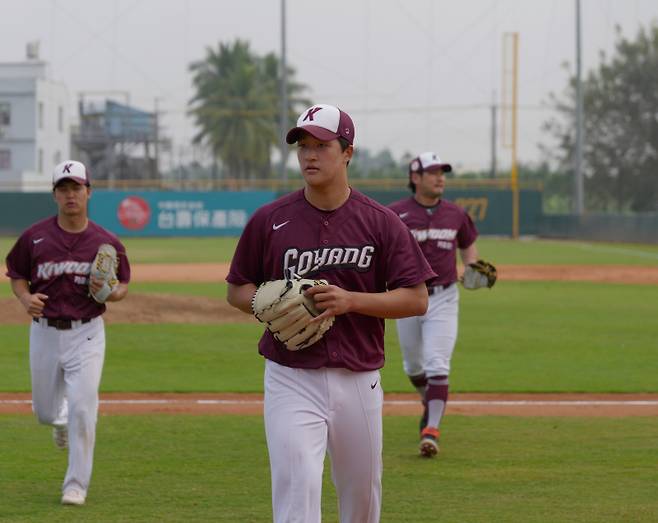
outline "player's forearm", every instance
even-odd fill
[[[21,279],[10,279],[12,291],[17,298],[22,301],[22,297],[27,294],[30,294],[28,281]]]
[[[128,291],[128,284],[123,283],[119,283],[115,289],[108,296],[106,301],[115,302],[122,300],[127,295]]]
[[[427,289],[424,283],[413,287],[398,288],[387,292],[379,293],[361,293],[355,292],[351,293],[353,300],[353,304],[350,312],[355,312],[375,317],[393,319],[421,315],[426,312],[428,304],[428,296]]]
[[[479,256],[477,248],[475,242],[465,249],[460,249],[460,257],[462,262],[465,266],[476,262]]]
[[[246,313],[251,314],[253,313],[252,308],[252,299],[257,288],[255,284],[234,285],[229,283],[227,293],[227,300],[230,305]]]

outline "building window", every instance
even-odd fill
[[[11,123],[11,107],[10,103],[6,102],[0,102],[0,126],[9,126]]]
[[[59,132],[63,132],[64,125],[63,122],[64,114],[63,107],[60,106],[58,109],[58,130]]]
[[[60,151],[56,151],[56,152],[54,155],[54,164],[57,165],[62,162],[61,156],[61,152]]]
[[[11,150],[5,149],[0,149],[0,170],[10,170],[11,168]]]
[[[43,103],[39,101],[38,108],[38,127],[39,129],[43,129],[44,111]]]
[[[43,173],[43,151],[44,150],[40,149],[38,151],[38,167],[37,171],[40,173]]]

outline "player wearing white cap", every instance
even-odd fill
[[[119,301],[126,295],[130,278],[130,266],[123,246],[116,236],[89,220],[87,206],[91,194],[89,174],[85,166],[78,161],[65,161],[53,169],[52,187],[59,214],[32,225],[18,239],[6,258],[7,273],[14,293],[32,319],[30,331],[30,361],[33,410],[40,423],[54,426],[53,435],[57,446],[62,449],[68,448],[68,467],[62,489],[62,504],[81,505],[85,503],[92,470],[98,403],[98,393],[105,352],[105,334],[102,316],[107,307],[90,296],[90,289],[98,295],[104,283],[90,278],[91,267],[101,244],[112,244],[119,257],[118,282],[105,301]]]
[[[412,196],[391,204],[390,208],[401,218],[416,239],[430,265],[437,276],[427,282],[429,305],[424,315],[397,320],[398,337],[402,349],[404,370],[420,394],[424,409],[421,425],[419,452],[423,457],[433,457],[439,450],[440,425],[448,399],[450,364],[457,337],[459,296],[457,283],[456,253],[458,249],[465,266],[475,262],[479,258],[475,242],[478,235],[476,228],[470,217],[462,208],[442,198],[445,187],[445,173],[452,170],[451,165],[442,161],[435,152],[426,152],[413,159],[409,166],[409,186]]]

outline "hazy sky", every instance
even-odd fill
[[[352,115],[356,125],[356,144],[376,152],[387,147],[396,155],[434,150],[460,170],[489,168],[491,153],[491,102],[501,98],[503,33],[519,32],[519,161],[534,162],[540,158],[537,143],[549,141],[539,127],[551,114],[545,107],[549,92],[562,92],[569,76],[563,65],[567,61],[575,71],[575,0],[335,0],[329,1],[287,0],[287,60],[297,71],[297,79],[310,87],[308,97],[315,102],[336,104]],[[0,62],[23,61],[27,41],[39,40],[41,58],[51,63],[51,76],[69,86],[73,111],[80,92],[128,91],[132,105],[152,111],[157,97],[165,134],[172,137],[176,153],[186,149],[194,133],[193,123],[184,116],[193,93],[187,64],[205,58],[205,48],[240,38],[249,41],[255,53],[280,52],[280,0],[0,0]],[[596,67],[600,50],[611,51],[615,40],[614,26],[619,24],[625,36],[634,36],[641,24],[658,23],[658,0],[582,0],[583,71]],[[499,145],[497,153],[500,168],[509,165],[510,151]]]

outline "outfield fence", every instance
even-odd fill
[[[649,214],[626,215],[616,214],[586,214],[581,216],[571,215],[542,215],[539,222],[538,235],[542,237],[602,241],[638,243],[658,243],[658,214],[653,213]]]
[[[214,190],[210,189],[186,190],[148,190],[135,188],[120,190],[103,189],[96,182],[90,205],[90,217],[103,226],[121,236],[234,236],[239,235],[251,214],[260,206],[302,186],[298,179],[287,184],[273,183],[270,188],[263,182],[261,190],[256,190],[252,179],[248,190],[236,182],[234,190]],[[640,243],[658,243],[658,214],[627,215],[613,214],[557,215],[542,213],[542,189],[536,185],[522,185],[520,192],[520,235],[538,237]],[[503,179],[481,180],[467,180],[451,179],[445,197],[466,209],[482,235],[512,236],[512,193],[508,181]],[[56,213],[56,207],[51,192],[0,192],[0,235],[15,236],[34,222]],[[369,196],[385,205],[411,195],[403,179],[357,179],[353,185]]]

